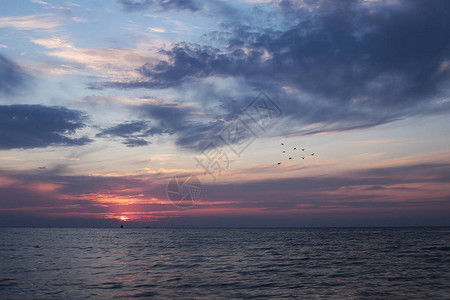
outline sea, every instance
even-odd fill
[[[434,299],[450,299],[450,227],[415,228],[174,228],[95,228],[91,229],[51,228],[0,228],[0,299],[125,299],[129,298],[182,299]]]

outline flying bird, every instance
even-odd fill
[[[305,149],[303,148],[300,150],[305,151]]]
[[[289,159],[292,159],[292,157],[289,157]]]
[[[298,149],[296,148],[292,149],[294,150]]]
[[[314,156],[314,153],[312,153],[311,156]]]
[[[285,151],[282,151],[282,153],[285,153]]]
[[[279,165],[282,163],[280,162],[276,163]]]
[[[303,159],[305,159],[305,157],[300,157]]]
[[[284,143],[281,143],[281,145],[284,145]]]

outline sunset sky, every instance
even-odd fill
[[[450,1],[361,0],[357,1],[296,0],[288,1],[167,0],[67,1],[20,0],[0,2],[0,226],[118,226],[122,220],[129,226],[373,226],[450,225]],[[196,175],[202,185],[201,198],[191,206],[181,209],[168,198],[167,186],[172,177],[187,173]],[[220,153],[207,173],[202,165],[213,152]]]

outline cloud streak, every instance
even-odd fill
[[[199,203],[188,210],[180,210],[171,204],[166,195],[167,174],[106,176],[74,176],[66,175],[50,170],[27,172],[0,171],[3,184],[0,188],[1,214],[31,213],[35,216],[44,215],[51,218],[55,218],[65,215],[69,218],[76,218],[84,215],[98,219],[119,218],[124,213],[132,219],[166,220],[160,224],[172,225],[177,224],[180,220],[196,222],[207,216],[217,216],[217,220],[210,219],[207,225],[212,226],[224,225],[230,227],[238,216],[249,218],[251,224],[275,225],[282,216],[293,225],[302,224],[304,218],[312,220],[318,215],[330,215],[336,224],[346,224],[353,221],[356,225],[361,221],[355,213],[372,216],[382,213],[400,217],[410,213],[418,216],[418,222],[428,223],[434,221],[430,216],[450,212],[449,202],[450,191],[446,185],[450,178],[450,164],[428,163],[348,171],[324,176],[301,177],[280,179],[249,180],[222,184],[214,184],[204,183],[204,195]]]
[[[159,0],[119,0],[119,2],[123,7],[125,11],[130,12],[143,11],[148,9],[155,8],[165,10],[184,10],[194,12],[200,10],[200,5],[196,1],[190,0],[165,0],[167,1]]]
[[[9,17],[0,17],[0,28],[12,28],[18,30],[36,30],[43,31],[52,30],[60,26],[62,24],[51,14],[35,14],[37,15],[32,15]]]
[[[98,137],[120,137],[126,139],[123,143],[129,147],[146,146],[151,143],[141,138],[149,136],[147,128],[148,128],[147,122],[141,121],[133,121],[135,122],[130,122],[119,124],[115,126],[105,129],[96,135]]]

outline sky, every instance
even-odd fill
[[[178,227],[255,226],[450,226],[450,1],[307,0],[269,1],[259,0],[231,1],[163,0],[68,1],[19,0],[0,2],[0,226],[115,227],[122,223],[126,226]]]

